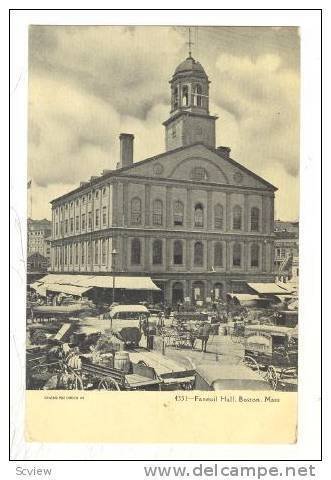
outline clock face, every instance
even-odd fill
[[[235,174],[234,172],[233,178],[234,182],[238,184],[242,183],[243,179],[243,176],[241,172],[236,172]]]
[[[153,168],[153,171],[154,175],[162,175],[163,171],[164,170],[162,165],[160,164],[155,164]]]

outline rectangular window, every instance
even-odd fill
[[[79,229],[79,216],[76,216],[76,228],[75,226],[76,229],[76,233]]]
[[[92,229],[92,212],[88,212],[88,228],[91,229]]]
[[[153,216],[153,225],[162,225],[162,214],[160,213],[154,213]]]
[[[107,223],[107,207],[105,206],[103,206],[102,213],[102,223],[104,227]]]
[[[88,242],[88,246],[87,259],[88,264],[91,264],[92,256],[92,246],[91,242]]]
[[[96,209],[95,214],[95,226],[98,227],[99,227],[99,218],[100,214],[99,209]]]
[[[68,231],[68,219],[66,219],[65,222],[65,232],[67,235]]]
[[[106,239],[103,239],[102,242],[102,265],[105,265],[106,264],[107,250],[107,243]]]
[[[73,233],[74,229],[74,220],[72,217],[70,220],[70,232]]]
[[[85,262],[85,245],[83,242],[81,245],[81,262],[83,266]]]
[[[58,236],[58,223],[56,223],[55,226],[55,235]]]
[[[84,214],[82,214],[82,223],[81,227],[82,225],[82,230],[85,230],[86,224],[86,215]]]
[[[79,255],[78,257],[79,253],[78,248],[78,243],[76,243],[75,246],[75,264],[78,265],[79,261]]]
[[[95,241],[95,247],[94,251],[95,255],[95,262],[94,262],[97,266],[99,262],[99,246],[98,241]]]

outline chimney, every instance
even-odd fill
[[[133,145],[134,135],[132,134],[125,133],[121,133],[119,137],[120,139],[120,168],[126,167],[132,165],[133,163]]]
[[[231,148],[229,147],[224,146],[220,146],[216,148],[218,154],[219,154],[224,158],[229,158],[230,156]]]

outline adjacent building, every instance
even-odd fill
[[[299,222],[288,222],[277,220],[275,222],[275,270],[276,280],[283,282],[287,282],[298,283],[299,273]]]
[[[50,265],[51,251],[52,222],[46,219],[38,220],[34,220],[28,217],[27,224],[27,266],[28,272],[46,272]]]
[[[52,201],[52,238],[51,271],[78,274],[105,274],[114,272],[118,275],[149,276],[161,289],[163,299],[170,304],[185,300],[204,300],[218,297],[227,292],[233,292],[241,282],[272,282],[274,278],[274,203],[275,187],[231,158],[230,147],[216,146],[215,129],[217,117],[209,114],[209,79],[202,65],[190,56],[176,68],[170,82],[171,96],[171,109],[169,118],[164,122],[166,151],[150,158],[134,163],[134,135],[126,133],[120,134],[120,157],[116,170],[104,170],[101,175],[95,176],[72,191]]]

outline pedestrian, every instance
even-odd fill
[[[154,325],[150,325],[148,328],[147,333],[147,349],[149,350],[153,350],[154,348],[154,337],[156,334],[156,329]]]
[[[209,338],[209,337],[211,330],[211,325],[207,322],[203,322],[200,327],[199,330],[199,339],[201,340],[202,344],[201,350],[202,352],[206,352],[207,350],[207,345]]]

